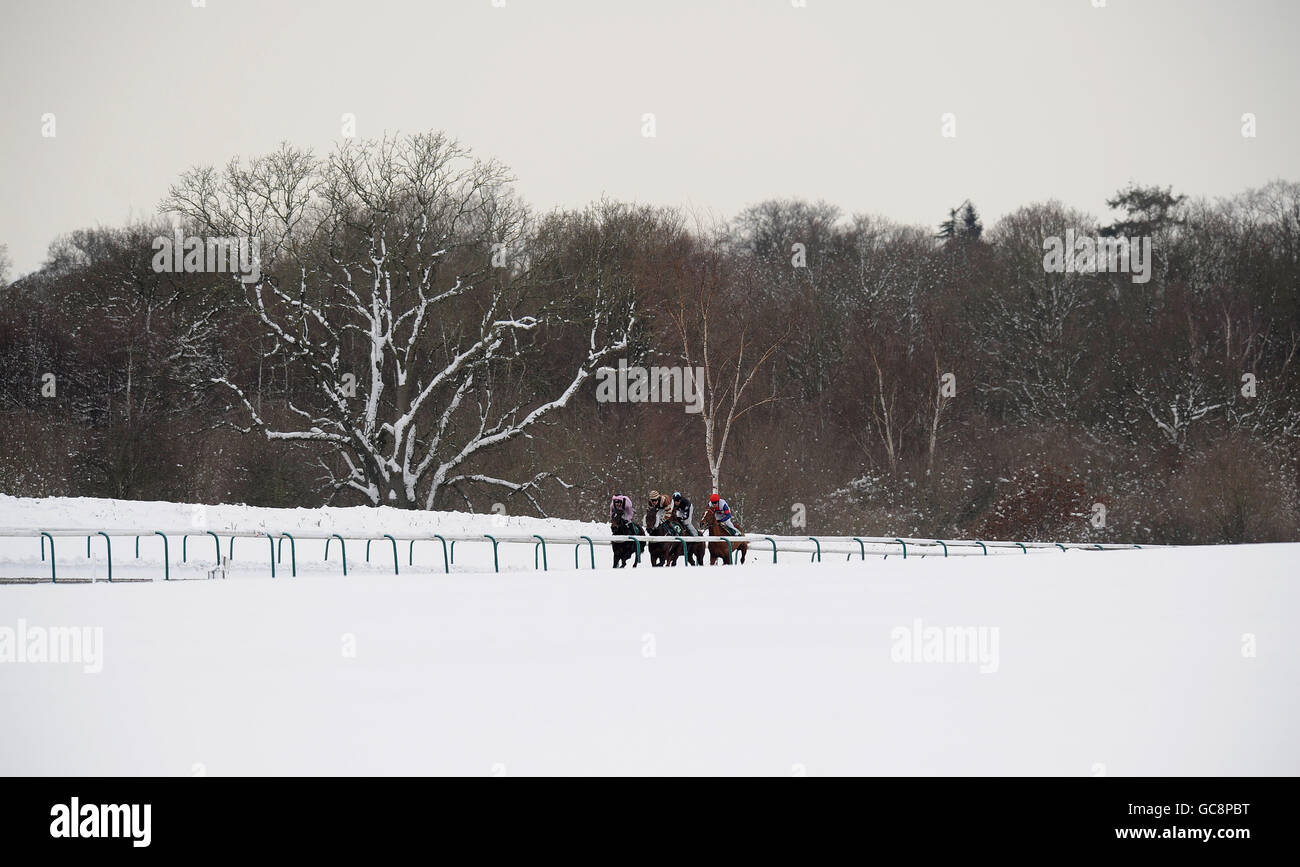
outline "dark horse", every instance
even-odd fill
[[[657,524],[656,513],[652,511],[646,514],[646,523],[649,535],[659,537],[670,537],[679,536],[685,539],[692,538],[688,529],[676,517],[671,517]],[[682,555],[682,542],[675,540],[649,543],[652,566],[676,566],[678,560]],[[687,565],[704,565],[705,546],[703,541],[686,543],[686,551]]]
[[[738,551],[740,555],[740,563],[744,563],[749,543],[743,541],[734,543],[722,542],[709,542],[708,547],[710,558],[710,565],[715,565],[720,561],[729,564],[735,561],[730,556],[733,551]],[[701,528],[708,536],[730,536],[728,532],[717,520],[716,515],[712,509],[706,509],[701,520]]]
[[[613,568],[625,567],[628,560],[634,556],[633,569],[639,564],[641,557],[641,549],[645,544],[635,541],[616,541],[611,543],[613,554]],[[628,521],[620,515],[611,517],[610,527],[612,535],[639,536],[645,535],[643,529],[635,523]]]

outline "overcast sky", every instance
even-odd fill
[[[600,197],[689,206],[724,218],[764,198],[798,196],[909,222],[937,224],[949,208],[970,197],[990,224],[1018,206],[1053,197],[1102,217],[1105,198],[1130,180],[1168,185],[1191,195],[1222,196],[1280,177],[1300,181],[1300,3],[1295,0],[1104,0],[935,0],[808,0],[804,9],[780,0],[507,0],[329,0],[167,0],[0,0],[0,107],[0,234],[20,274],[40,265],[50,240],[69,230],[151,216],[172,181],[188,166],[267,152],[284,140],[326,152],[341,137],[341,115],[354,113],[360,137],[439,128],[512,167],[525,197],[538,209],[580,205]],[[1258,137],[1243,138],[1241,116],[1257,115]],[[941,136],[943,114],[956,115],[956,138]],[[655,114],[656,137],[641,135],[646,112]],[[41,135],[45,114],[55,115],[55,138]]]

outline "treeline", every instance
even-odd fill
[[[1029,204],[986,228],[974,205],[965,202],[930,226],[910,226],[807,201],[764,201],[724,225],[701,225],[676,210],[604,201],[580,210],[534,215],[516,197],[505,174],[438,137],[320,159],[286,148],[232,176],[200,169],[179,180],[155,223],[74,232],[52,244],[45,266],[2,290],[0,491],[25,496],[74,495],[286,506],[378,503],[603,518],[610,494],[680,489],[703,502],[714,475],[748,531],[1170,543],[1296,540],[1300,430],[1300,184],[1280,181],[1220,201],[1191,200],[1153,186],[1119,191],[1104,221],[1055,202]],[[707,367],[713,402],[706,414],[687,413],[680,403],[598,403],[595,374],[625,358],[629,365]],[[263,240],[263,276],[248,284],[229,274],[157,272],[153,240],[181,229],[196,235],[251,233]],[[1124,272],[1045,269],[1045,246],[1065,236],[1150,239],[1149,280]],[[221,220],[233,180],[264,172],[268,202],[302,193],[303,211],[278,230]]]

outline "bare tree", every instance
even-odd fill
[[[900,455],[903,447],[903,427],[897,419],[897,387],[896,382],[886,389],[884,373],[875,349],[871,351],[872,364],[876,375],[876,399],[868,401],[872,424],[884,447],[890,472],[896,474]],[[857,438],[858,445],[870,456],[870,449],[862,439]]]
[[[263,240],[260,276],[248,285],[248,300],[268,339],[266,358],[287,358],[310,381],[312,398],[303,405],[291,401],[282,420],[271,420],[229,377],[216,380],[231,390],[256,429],[272,440],[326,443],[337,460],[323,463],[330,489],[357,491],[371,503],[432,508],[440,492],[468,484],[489,485],[524,494],[552,474],[538,471],[519,481],[472,471],[476,458],[521,436],[569,401],[604,358],[625,348],[634,320],[632,299],[596,291],[584,311],[532,297],[522,261],[526,247],[527,213],[513,195],[507,170],[496,162],[476,159],[463,147],[438,132],[341,145],[325,162],[291,146],[244,166],[233,161],[223,172],[193,169],[173,188],[163,207],[194,222],[204,231]],[[583,330],[582,351],[572,358],[567,381],[545,396],[526,375],[532,336],[543,328]]]
[[[719,492],[721,471],[733,425],[751,410],[779,399],[775,389],[764,397],[747,401],[746,394],[759,371],[772,357],[786,334],[781,335],[756,354],[746,355],[749,342],[749,324],[740,308],[726,306],[723,293],[726,282],[724,261],[716,247],[678,273],[676,297],[665,304],[669,318],[681,341],[683,359],[688,367],[701,369],[703,377],[704,400],[700,415],[704,428],[704,442],[713,492]]]

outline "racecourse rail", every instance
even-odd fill
[[[748,534],[739,536],[652,536],[548,534],[349,534],[346,538],[338,533],[208,530],[191,528],[183,530],[103,530],[91,528],[61,528],[53,529],[0,529],[0,538],[39,538],[42,562],[46,557],[46,543],[48,539],[51,582],[58,582],[54,539],[86,536],[86,557],[90,559],[94,540],[102,538],[108,560],[108,581],[112,582],[112,538],[134,538],[135,557],[139,559],[141,540],[161,540],[164,580],[170,580],[172,541],[180,537],[182,563],[188,562],[188,539],[196,536],[199,545],[209,538],[215,546],[217,568],[235,559],[235,539],[267,539],[271,578],[277,577],[277,563],[283,563],[284,541],[289,541],[290,575],[296,577],[296,543],[298,539],[325,541],[325,562],[329,562],[330,544],[337,539],[342,575],[347,576],[347,541],[365,542],[365,560],[370,563],[372,543],[391,544],[394,574],[400,574],[399,542],[408,544],[408,567],[413,565],[416,542],[440,543],[445,574],[455,562],[455,542],[492,543],[494,571],[500,572],[499,545],[504,544],[533,544],[535,569],[549,570],[547,545],[574,545],[575,568],[579,568],[579,554],[586,545],[592,570],[596,568],[595,545],[629,541],[635,543],[638,563],[648,543],[696,542],[725,543],[730,564],[732,545],[748,542],[753,556],[770,553],[775,564],[778,554],[810,554],[810,561],[821,562],[823,555],[845,555],[847,561],[855,557],[899,555],[903,558],[932,556],[990,556],[990,550],[1002,553],[1080,550],[1099,551],[1140,549],[1144,546],[1128,544],[1016,542],[971,540],[935,540],[860,536],[801,536]],[[222,560],[222,537],[228,537],[226,561]]]

